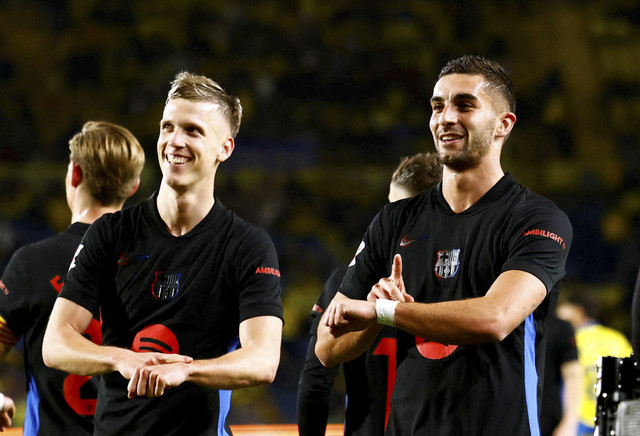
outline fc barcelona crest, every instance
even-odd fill
[[[171,300],[179,294],[180,290],[180,282],[181,274],[175,273],[167,273],[156,271],[154,281],[152,284],[152,293],[155,298],[162,300]]]
[[[457,273],[459,269],[460,264],[459,257],[460,253],[460,249],[456,249],[448,251],[437,251],[437,260],[435,264],[434,270],[437,277],[445,279],[454,277]]]

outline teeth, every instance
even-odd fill
[[[167,161],[172,164],[182,164],[187,163],[189,159],[185,157],[168,154],[167,157]]]
[[[445,141],[454,140],[457,138],[453,136],[443,136],[442,138],[441,136],[441,140]]]

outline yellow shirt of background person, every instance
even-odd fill
[[[596,405],[597,364],[599,356],[629,357],[632,351],[631,345],[625,335],[618,331],[597,323],[577,327],[575,334],[576,342],[579,354],[579,360],[584,368],[584,389],[579,409],[579,419],[581,424],[591,427],[595,426]]]

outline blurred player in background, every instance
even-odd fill
[[[597,304],[594,296],[590,294],[589,290],[581,289],[564,293],[565,297],[558,304],[557,313],[558,317],[569,322],[575,330],[579,359],[584,371],[582,386],[583,390],[578,408],[579,416],[578,435],[593,435],[595,430],[596,404],[596,387],[598,379],[597,363],[600,356],[630,357],[632,351],[632,347],[629,341],[623,333],[601,324],[598,320]]]
[[[3,359],[20,337],[24,337],[24,361],[27,379],[27,404],[24,428],[24,435],[93,435],[93,420],[97,396],[97,379],[68,373],[46,367],[43,362],[41,350],[47,322],[57,296],[60,291],[73,256],[82,237],[92,223],[104,214],[119,211],[127,198],[137,190],[145,158],[143,149],[132,133],[123,127],[103,121],[90,121],[69,141],[70,157],[65,182],[67,203],[71,212],[71,224],[65,231],[39,242],[20,248],[13,256],[2,276],[0,299],[0,355]],[[96,312],[83,335],[97,343],[101,343],[101,332],[98,314]],[[3,402],[11,401],[6,396]]]
[[[583,370],[579,360],[574,328],[569,322],[560,319],[552,312],[549,319],[545,358],[543,397],[540,422],[541,428],[541,436],[576,436],[578,425],[578,408],[582,392]]]
[[[381,436],[384,432],[389,410],[389,403],[395,377],[395,354],[396,350],[395,329],[386,325],[366,353],[352,361],[343,363],[346,388],[344,435]],[[310,339],[304,366],[300,376],[297,401],[298,413],[298,427],[301,436],[320,436],[325,434],[330,405],[331,391],[339,365],[327,368],[322,365],[315,354],[316,334],[319,321],[324,310],[336,294],[347,268],[344,266],[334,271],[325,284],[321,294],[311,313],[312,323],[310,330]],[[389,201],[392,202],[413,196],[436,185],[442,178],[442,167],[435,153],[421,153],[402,159],[392,176],[389,189]]]

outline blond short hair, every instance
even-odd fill
[[[138,182],[145,160],[145,154],[138,140],[128,129],[115,124],[103,121],[90,121],[85,123],[81,131],[75,134],[69,142],[70,160],[82,168],[83,183],[86,187],[87,191],[96,201],[105,206],[120,205],[129,197]]]
[[[239,98],[228,93],[216,82],[206,76],[198,75],[183,71],[177,74],[172,82],[165,104],[174,99],[184,99],[194,101],[205,101],[217,103],[220,107],[220,111],[227,120],[229,124],[231,137],[235,138],[239,130],[242,116],[242,107]]]

